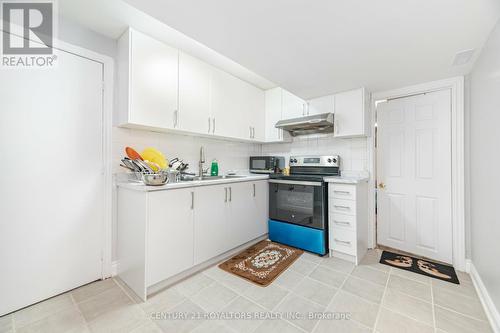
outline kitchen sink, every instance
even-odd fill
[[[202,178],[198,177],[186,178],[180,181],[182,182],[201,181],[206,181],[224,179],[236,179],[245,178],[248,176],[238,175],[227,175],[223,176],[205,176]]]

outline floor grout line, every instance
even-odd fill
[[[372,332],[376,332],[376,330],[381,312],[382,311],[384,299],[387,291],[389,282],[390,281],[390,277],[392,270],[392,266],[389,271],[388,277],[380,303],[380,306],[378,310],[374,325]]]
[[[431,305],[432,309],[433,325],[434,331],[437,331],[436,318],[435,313],[435,309],[434,296],[433,285],[432,280],[430,285],[431,291]]]
[[[436,307],[449,311],[454,313],[465,317],[471,319],[482,322],[485,322],[489,324],[489,320],[487,319],[485,320],[481,319],[465,314],[462,313],[457,311],[441,305],[435,304]]]
[[[332,304],[335,299],[335,298],[339,293],[339,292],[344,290],[342,289],[346,282],[352,274],[353,270],[354,271],[354,267],[349,274],[345,274],[344,273],[345,277],[342,283],[337,290],[335,294],[330,301],[326,307],[325,310],[329,310],[328,309]],[[317,328],[321,322],[321,320],[319,320],[314,326],[311,332],[314,332]],[[366,327],[366,325],[364,325],[353,319],[349,319],[352,320],[356,321],[355,322],[360,324]],[[339,272],[337,271],[333,270],[336,272]]]
[[[91,333],[91,330],[89,324],[89,323],[84,316],[73,295],[70,291],[69,294],[69,295],[71,299],[73,304],[78,312],[82,318],[85,324],[85,326]]]

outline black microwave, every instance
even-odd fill
[[[251,173],[274,173],[277,169],[279,173],[285,166],[285,158],[280,156],[251,156],[249,162],[249,168]]]

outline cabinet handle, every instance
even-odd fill
[[[255,138],[255,129],[256,128],[252,127],[252,138]]]
[[[229,187],[229,202],[233,201],[232,200],[232,189],[233,188]]]
[[[213,121],[213,128],[212,133],[215,133],[216,127],[216,119],[214,116]]]
[[[334,205],[334,207],[339,209],[350,210],[350,207],[346,206],[336,205]]]
[[[252,128],[253,127],[249,126],[249,137],[252,138]]]
[[[211,131],[211,119],[212,118],[208,117],[208,131],[209,135]]]
[[[227,202],[228,200],[228,188],[224,188],[225,192],[225,198],[224,202]]]
[[[334,193],[344,194],[349,195],[350,193],[351,192],[347,191],[334,190]]]
[[[195,209],[194,208],[194,192],[191,192],[191,210]]]
[[[350,222],[340,221],[334,220],[334,223],[340,225],[346,225],[350,226],[351,224]]]
[[[253,184],[253,197],[257,196],[256,195],[256,186],[257,185]]]
[[[174,128],[176,128],[178,124],[178,110],[175,110],[174,113]]]
[[[351,241],[346,241],[340,240],[336,238],[334,238],[335,242],[341,243],[349,245],[351,244]]]

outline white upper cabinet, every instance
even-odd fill
[[[253,141],[265,141],[265,96],[264,91],[234,76],[130,28],[119,40],[118,47],[119,106],[115,119],[115,125],[135,128],[176,131],[198,135],[212,135],[236,140]]]
[[[168,46],[152,38],[134,30],[130,29],[119,39],[119,74],[120,78],[119,87],[120,94],[119,125],[134,125],[158,128],[176,128],[178,121],[178,50]]]
[[[265,142],[278,142],[283,140],[283,130],[276,128],[275,124],[282,119],[282,88],[276,87],[277,88],[270,89],[265,92]]]
[[[237,78],[221,70],[215,68],[212,70],[211,107],[212,125],[211,129],[212,133],[220,136],[237,138],[238,137],[244,137],[250,140],[250,125],[249,116],[246,111],[242,108],[244,95],[243,90],[243,82]]]
[[[300,117],[307,115],[307,102],[302,99],[283,89],[282,90],[282,115],[283,119],[288,119]]]
[[[212,66],[180,51],[179,56],[179,128],[190,132],[199,133],[212,134],[212,121],[210,118],[210,91]]]
[[[308,101],[308,115],[313,115],[327,113],[334,113],[334,95],[329,95],[321,97],[312,99]]]
[[[370,134],[369,127],[368,106],[366,105],[368,100],[364,87],[359,89],[339,93],[334,95],[334,137],[356,137],[369,136]]]
[[[264,116],[265,100],[264,91],[221,70],[215,68],[212,70],[211,101],[212,133],[220,136],[232,138],[238,138],[250,140],[262,140],[264,136]]]
[[[251,139],[260,142],[265,141],[265,92],[262,90],[251,85],[249,85],[245,88],[246,94],[247,111],[250,117],[250,121],[249,125],[251,128]]]

